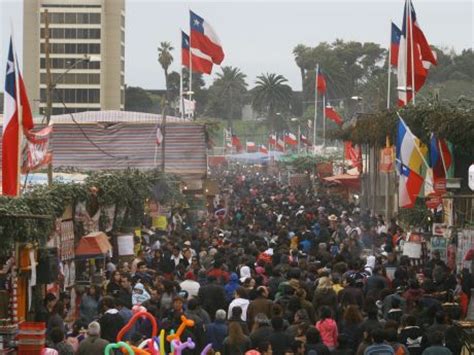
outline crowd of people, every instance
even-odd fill
[[[181,336],[183,341],[191,337],[197,348],[183,351],[198,353],[208,344],[212,342],[212,352],[227,355],[250,354],[371,355],[375,354],[418,355],[460,354],[463,345],[453,321],[465,317],[472,276],[467,270],[457,274],[447,266],[438,253],[433,253],[425,260],[415,263],[398,251],[407,233],[393,219],[388,223],[383,219],[326,193],[320,188],[291,187],[264,173],[237,169],[218,171],[221,191],[212,208],[214,212],[193,224],[186,215],[173,214],[169,231],[154,233],[140,239],[141,249],[132,263],[107,263],[109,278],[105,285],[90,286],[81,298],[79,319],[75,321],[71,329],[66,329],[63,316],[67,297],[58,300],[52,294],[46,297],[43,311],[36,315],[47,323],[49,346],[62,354],[102,354],[107,343],[116,341],[117,334],[132,316],[134,307],[143,306],[156,318],[159,329],[178,330],[183,315],[194,321],[194,327],[187,327]],[[152,328],[149,320],[140,318],[123,338],[135,346],[151,336]]]

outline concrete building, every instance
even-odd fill
[[[23,63],[23,73],[33,112],[41,114],[46,106],[46,77],[44,12],[47,8],[49,15],[51,81],[54,86],[53,95],[53,114],[62,114],[68,112],[107,110],[123,110],[125,95],[124,77],[125,43],[125,0],[24,0]]]

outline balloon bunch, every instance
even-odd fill
[[[166,355],[165,339],[170,343],[171,351],[170,355],[181,355],[183,350],[188,349],[194,349],[197,345],[188,337],[186,342],[181,342],[180,338],[187,327],[193,327],[196,323],[182,314],[181,319],[181,323],[176,331],[171,330],[169,335],[165,337],[165,330],[162,329],[158,338],[158,329],[155,317],[148,312],[144,307],[134,307],[133,311],[135,313],[125,326],[121,329],[117,336],[117,343],[112,343],[107,346],[104,352],[105,355],[109,355],[111,349],[120,349],[124,354],[127,353],[131,355]],[[145,340],[138,346],[133,346],[121,341],[125,334],[130,331],[137,321],[142,318],[148,319],[152,325],[152,333],[151,338]],[[201,355],[206,355],[212,348],[211,342],[201,351]]]

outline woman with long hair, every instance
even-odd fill
[[[337,297],[336,293],[333,288],[333,283],[329,277],[324,276],[319,279],[317,287],[314,293],[312,303],[314,308],[316,312],[320,311],[322,307],[326,306],[330,308],[333,314],[336,314],[337,308]]]
[[[228,330],[228,336],[225,338],[223,343],[224,347],[223,351],[223,355],[242,355],[251,348],[250,338],[244,334],[242,328],[238,322],[230,322]]]
[[[349,344],[349,347],[353,349],[357,348],[363,337],[363,334],[361,326],[363,319],[363,317],[357,305],[349,305],[345,310],[342,320],[340,324],[340,333],[345,335]]]
[[[98,318],[99,309],[98,309],[100,297],[100,293],[98,287],[94,285],[91,285],[82,296],[80,306],[80,318],[84,320],[88,324]]]

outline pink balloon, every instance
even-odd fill
[[[174,339],[173,338],[172,343],[174,346],[175,355],[181,355],[182,351],[187,348],[192,349],[196,348],[195,347],[195,344],[190,337],[189,339],[188,337],[187,341],[182,343],[180,340]]]
[[[207,355],[207,354],[212,348],[212,343],[208,343],[210,344],[207,344],[205,348],[204,347],[200,354],[201,355]]]

